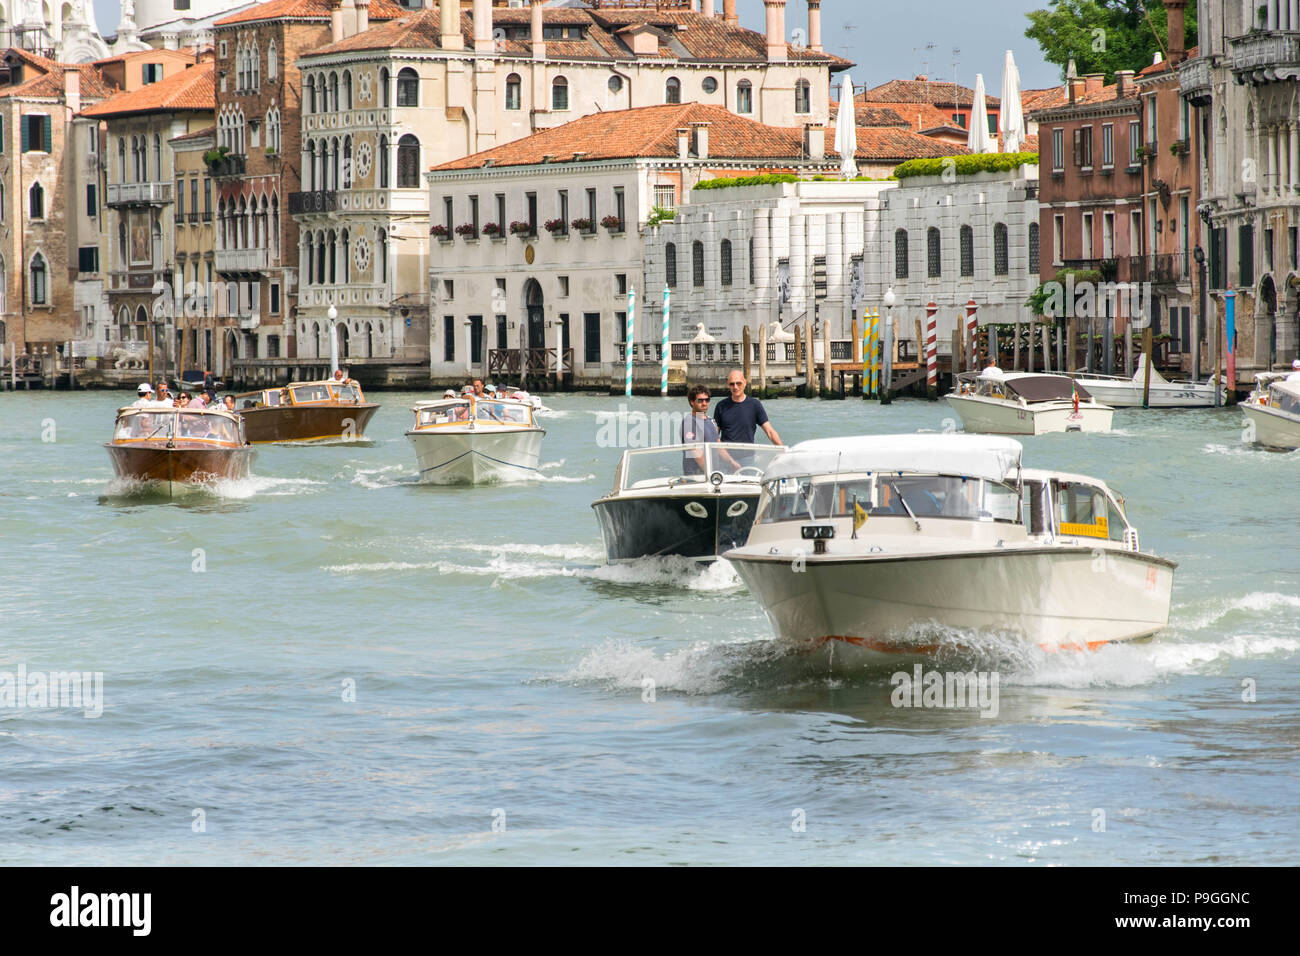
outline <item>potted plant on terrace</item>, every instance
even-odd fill
[[[459,236],[465,239],[477,238],[477,231],[475,227],[472,223],[463,223],[455,227],[454,232]]]
[[[611,232],[622,232],[624,227],[623,221],[620,217],[611,214],[602,218],[601,225]]]
[[[588,218],[583,217],[573,219],[570,224],[573,229],[584,234],[591,234],[594,230],[594,224],[592,220]]]
[[[544,228],[553,235],[567,233],[567,227],[565,221],[559,218],[556,218],[545,221]]]
[[[511,221],[509,228],[511,234],[523,238],[527,238],[536,234],[533,225],[526,221]]]
[[[430,235],[434,236],[441,240],[446,241],[450,239],[449,231],[445,225],[440,224],[431,225]]]
[[[502,227],[499,223],[493,222],[487,222],[482,228],[482,233],[490,238],[496,239],[502,237]]]

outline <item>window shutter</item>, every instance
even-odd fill
[[[42,123],[43,141],[43,150],[48,153],[52,152],[52,124],[47,117]]]
[[[21,117],[21,149],[24,153],[30,150],[29,134],[30,126],[28,117]]]
[[[1081,159],[1082,129],[1077,129],[1073,130],[1074,164],[1077,168],[1082,165]]]

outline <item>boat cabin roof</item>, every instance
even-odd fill
[[[281,405],[281,395],[288,391],[290,399],[289,404],[323,403],[338,400],[341,395],[350,402],[354,399],[365,400],[360,387],[352,380],[342,380],[326,379],[304,382],[291,382],[283,385],[237,394],[235,398],[238,407],[250,407],[249,402],[259,405]]]
[[[859,436],[805,441],[794,446],[771,462],[765,470],[764,480],[855,472],[913,472],[969,476],[998,481],[1013,480],[1020,466],[1023,448],[1018,441],[1005,437],[958,434],[912,434],[907,435]]]
[[[1006,391],[1022,398],[1027,402],[1069,401],[1076,392],[1081,401],[1091,400],[1092,396],[1083,385],[1068,376],[1048,373],[1004,372],[994,367],[989,367],[978,373],[963,373],[957,377],[960,381],[981,386],[1002,386]]]
[[[119,420],[143,413],[154,415],[165,415],[210,416],[238,421],[237,416],[223,406],[200,407],[190,406],[184,407],[160,405],[141,406],[135,405],[119,407],[117,414]]]

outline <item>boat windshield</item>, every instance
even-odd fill
[[[1060,534],[1067,536],[1091,537],[1119,541],[1123,540],[1127,522],[1115,504],[1100,487],[1082,482],[1057,480],[1053,482],[1054,506]]]
[[[470,421],[471,411],[471,403],[467,400],[451,401],[431,406],[416,408],[417,427],[463,423]]]
[[[293,386],[291,390],[294,404],[298,404],[330,401],[330,388],[325,384],[318,383],[298,386]]]
[[[899,474],[820,475],[813,478],[785,478],[766,484],[756,519],[761,523],[855,516],[859,507],[870,516],[935,517],[971,520],[1014,522],[1019,521],[1019,495],[1015,487],[1004,483],[958,476]]]
[[[1300,416],[1300,384],[1287,382],[1274,384],[1270,389],[1268,404],[1280,412],[1294,416]]]
[[[238,426],[236,422],[221,415],[207,414],[198,410],[192,411],[177,410],[173,411],[143,412],[121,417],[118,421],[113,438],[118,441],[169,440],[174,438],[222,442],[239,444]]]
[[[234,443],[238,442],[237,423],[224,417],[198,412],[182,412],[177,415],[176,437],[187,439],[199,439]]]
[[[337,400],[346,403],[360,403],[362,399],[359,390],[355,386],[343,384],[340,384],[331,386]]]
[[[475,415],[478,421],[526,425],[530,423],[530,407],[517,404],[485,401],[478,401],[476,405]]]
[[[714,472],[721,473],[724,480],[757,481],[770,461],[786,450],[777,446],[764,446],[736,443],[700,443],[646,449],[627,452],[620,468],[620,480],[616,481],[615,490],[673,485],[683,482],[706,482]]]

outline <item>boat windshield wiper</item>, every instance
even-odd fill
[[[912,508],[908,504],[904,496],[892,480],[888,484],[903,506],[909,516],[914,521],[915,530],[921,531],[921,527],[916,515]]]

